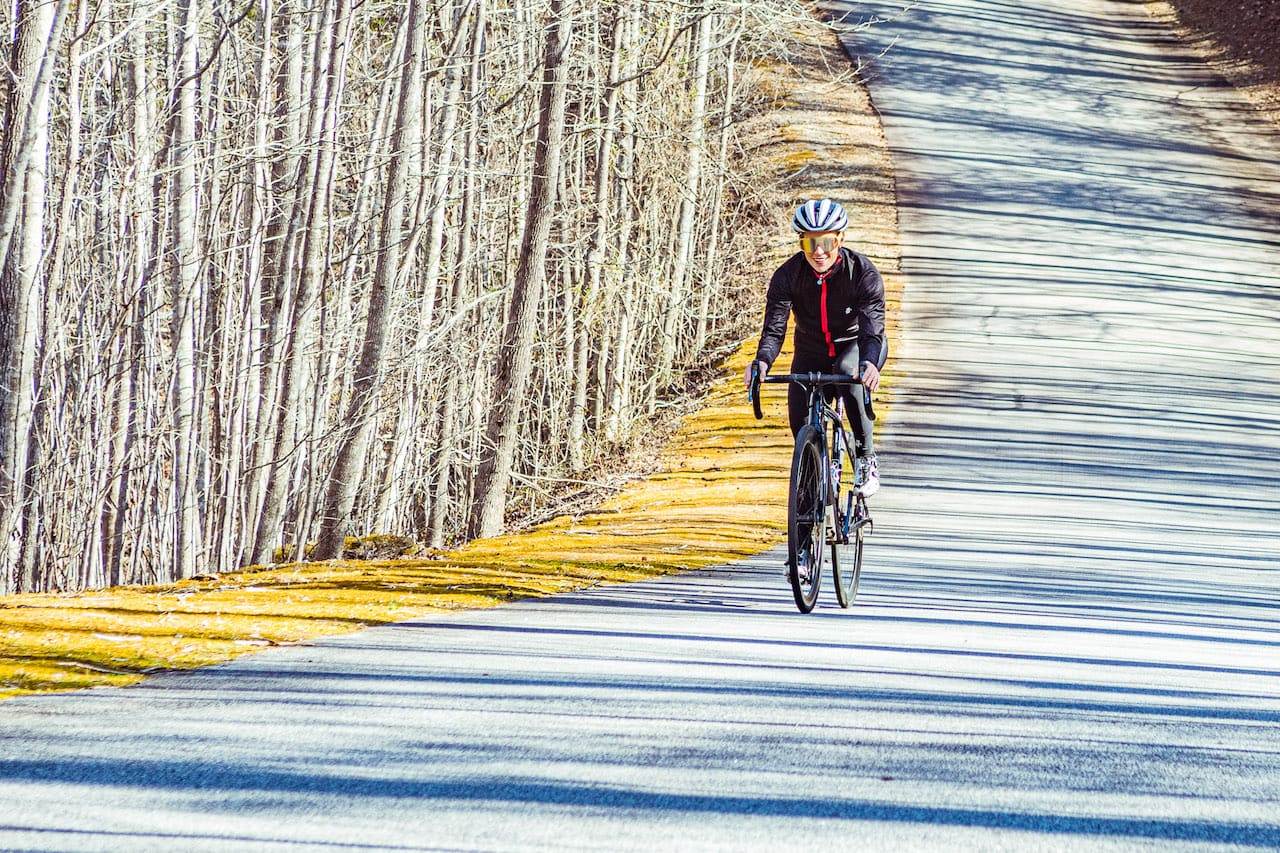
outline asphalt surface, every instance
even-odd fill
[[[536,849],[1211,849],[1280,847],[1280,289],[1280,152],[1275,131],[1252,122],[1230,92],[1160,34],[1136,3],[1077,0],[955,3],[858,4],[852,19],[895,13],[895,19],[856,36],[853,53],[878,58],[869,82],[896,157],[907,282],[903,335],[891,358],[900,383],[881,447],[885,487],[874,502],[878,525],[857,605],[842,612],[828,589],[810,616],[794,611],[776,552],[737,566],[380,628],[122,689],[0,702],[0,848],[53,850]]]

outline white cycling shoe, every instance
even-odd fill
[[[880,485],[877,460],[874,453],[857,460],[859,467],[857,494],[865,498],[870,497],[878,492]]]

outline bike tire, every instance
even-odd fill
[[[796,605],[802,614],[810,612],[816,603],[825,553],[825,540],[827,507],[824,493],[824,475],[820,436],[812,426],[806,424],[798,433],[792,462],[788,506],[788,575]]]
[[[848,559],[850,549],[844,539],[846,519],[838,489],[840,477],[836,477],[833,486],[834,492],[831,512],[832,520],[831,530],[830,555],[833,584],[837,600],[841,608],[849,608],[856,593],[857,580]],[[833,420],[830,431],[831,439],[829,446],[832,468],[837,471],[841,469],[848,453],[843,432]],[[845,504],[852,513],[852,502]]]
[[[851,572],[851,565],[841,557],[841,552],[847,548],[834,541],[830,545],[831,552],[830,557],[833,584],[838,604],[843,608],[848,608],[852,603],[856,590],[852,588],[853,578]]]
[[[833,579],[837,601],[842,608],[850,607],[856,595],[857,578],[854,566],[850,561],[850,547],[832,541],[830,557]],[[855,543],[854,550],[859,547]]]
[[[849,608],[855,600],[860,579],[866,531],[865,525],[857,523],[867,515],[865,499],[857,496],[853,511],[853,517],[850,521],[851,541],[849,545],[842,546],[833,541],[831,558],[833,577],[837,599],[842,608]],[[841,553],[852,560],[841,558]]]

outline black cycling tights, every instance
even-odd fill
[[[790,373],[844,373],[858,376],[859,348],[856,342],[835,357],[805,355],[797,353],[791,364]],[[862,393],[857,387],[840,392],[844,398],[846,418],[852,427],[856,441],[855,455],[859,457],[874,453],[873,432],[873,423],[867,416],[862,401]],[[789,419],[793,437],[808,420],[808,402],[807,391],[793,383],[789,386],[788,399]],[[833,400],[836,392],[832,389],[827,392],[827,400]]]

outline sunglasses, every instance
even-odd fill
[[[800,247],[803,252],[807,254],[812,254],[819,249],[827,253],[831,253],[838,247],[840,240],[838,236],[830,235],[825,235],[816,237],[800,236],[799,241]]]

